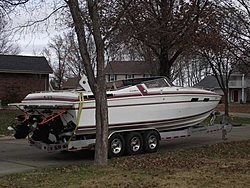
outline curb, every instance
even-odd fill
[[[0,135],[0,140],[7,139],[16,139],[12,136],[10,136]]]

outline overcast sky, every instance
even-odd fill
[[[19,44],[21,48],[21,55],[35,55],[33,54],[39,55],[43,49],[47,46],[51,39],[56,35],[60,34],[60,32],[55,28],[58,28],[55,21],[57,15],[52,14],[51,18],[39,26],[37,27],[30,27],[20,32],[19,33],[19,29],[15,30],[16,31],[14,35],[14,37],[12,41]],[[44,18],[52,12],[52,7],[53,9],[57,8],[55,6],[60,4],[61,3],[56,4],[54,0],[46,0],[46,4],[45,2],[37,5],[39,9],[32,12],[26,11],[24,10],[30,10],[29,6],[31,7],[35,5],[29,5],[27,3],[26,9],[21,9],[11,15],[12,23],[12,28],[15,28],[21,25],[24,25],[28,20],[29,19],[35,21],[39,20]],[[54,5],[53,7],[51,6]]]
[[[31,56],[38,55],[42,55],[40,54],[44,48],[48,46],[48,44],[54,36],[60,34],[60,32],[56,31],[52,25],[48,30],[47,32],[38,31],[32,32],[31,31],[23,33],[16,33],[12,41],[15,43],[19,44],[21,51],[20,55],[27,55]]]
[[[24,55],[33,56],[35,51],[36,54],[37,53],[39,53],[45,48],[49,41],[49,39],[48,37],[38,38],[36,37],[35,39],[29,36],[28,36],[23,39],[16,39],[16,42],[20,45],[21,49],[21,53],[19,54]]]

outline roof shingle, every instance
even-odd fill
[[[33,73],[48,74],[53,73],[53,72],[47,61],[45,57],[31,56],[10,55],[9,55],[0,55],[0,72],[15,73]]]
[[[220,88],[220,86],[217,80],[214,76],[209,75],[204,78],[198,83],[193,86],[195,87],[210,88]]]
[[[62,86],[64,90],[65,89],[77,89],[82,87],[80,86],[79,82],[81,78],[80,76],[76,77],[69,78],[64,82]]]
[[[143,61],[110,61],[105,68],[105,73],[108,74],[152,74],[155,72],[154,69],[154,65]]]

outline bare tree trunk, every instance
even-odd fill
[[[225,77],[225,81],[224,83],[222,74],[220,75],[222,82],[221,80],[221,84],[220,84],[223,91],[225,98],[225,102],[224,100],[225,104],[225,111],[224,113],[227,118],[229,115],[229,107],[228,103],[229,105],[229,100],[228,95],[229,91],[228,87],[229,88],[228,86],[230,74],[228,76],[227,72],[225,75],[226,79]]]
[[[92,0],[88,0],[88,5],[89,13],[93,23],[93,34],[96,47],[97,57],[97,81],[95,98],[96,100],[96,133],[95,160],[95,164],[104,165],[108,164],[107,163],[108,151],[108,110],[107,106],[106,87],[106,83],[104,69],[104,42],[101,36],[101,30],[99,14],[98,13],[97,2]]]
[[[104,89],[105,88],[97,87],[97,95],[95,96],[96,100],[96,135],[95,154],[95,164],[104,165],[108,164],[107,163],[108,149],[108,112],[107,105],[106,92],[102,92]],[[97,86],[106,86],[105,81],[105,79],[98,79],[97,82]]]
[[[88,48],[86,42],[86,37],[83,18],[82,20],[80,8],[77,0],[68,0],[67,2],[69,6],[74,22],[80,48],[80,52],[82,57],[84,66],[86,70],[90,86],[95,97],[96,103],[96,132],[95,155],[95,164],[102,165],[107,165],[108,143],[108,111],[107,106],[106,87],[106,83],[104,69],[104,43],[101,35],[100,20],[98,12],[98,8],[96,2],[97,1],[89,0],[87,1],[88,5],[89,15],[92,21],[93,33],[92,33],[94,38],[96,49],[97,57],[96,62],[97,60],[97,78],[94,77],[94,70],[92,69],[90,57],[88,52]]]
[[[173,64],[182,52],[182,50],[180,49],[175,52],[171,58],[169,58],[169,52],[167,48],[168,47],[165,47],[161,48],[161,53],[159,57],[160,66],[159,68],[159,72],[160,76],[165,76],[170,79],[171,79],[171,68]]]
[[[229,103],[228,99],[229,101],[228,96],[228,91],[226,91],[225,93],[224,91],[225,99],[225,105],[224,103],[225,107],[225,112],[224,110],[225,116],[229,116]]]

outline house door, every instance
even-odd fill
[[[238,90],[234,90],[233,92],[233,96],[234,96],[233,102],[238,102]]]

